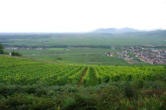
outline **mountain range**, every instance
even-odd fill
[[[97,29],[94,31],[92,32],[97,33],[123,33],[133,32],[137,32],[141,31],[136,29],[130,28],[126,28],[128,27],[124,28],[103,28]]]

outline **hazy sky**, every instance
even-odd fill
[[[0,32],[84,32],[93,30],[97,28],[109,28],[114,27],[118,28],[129,27],[139,29],[155,29],[159,28],[162,29],[166,29],[166,0],[0,0]]]

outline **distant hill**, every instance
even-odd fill
[[[114,28],[102,28],[98,29],[92,32],[97,33],[123,33],[134,32],[138,32],[140,31],[132,28],[118,28],[120,29]]]
[[[0,33],[0,43],[7,47],[15,46],[18,47],[64,47],[103,47],[118,46],[122,46],[141,45],[149,45],[166,46],[166,30],[160,30],[143,31],[137,30],[130,28],[125,28],[119,29],[113,28],[109,28],[107,29],[100,29],[93,31],[95,32],[83,33]]]

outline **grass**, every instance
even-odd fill
[[[26,50],[23,49],[17,50],[26,57],[37,59],[49,61],[56,62],[60,62],[72,64],[91,64],[108,65],[128,65],[128,63],[122,59],[120,59],[114,56],[115,57],[109,57],[104,55],[105,50],[106,51],[108,52],[113,51],[118,51],[116,50],[107,49],[101,48],[47,48],[49,49],[37,50],[34,49]]]

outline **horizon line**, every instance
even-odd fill
[[[147,32],[152,31],[156,31],[161,30],[162,31],[166,30],[166,29],[161,28],[151,29],[140,29],[128,27],[117,28],[115,27],[106,28],[102,27],[104,28],[100,27],[102,28],[97,28],[92,30],[86,31],[64,31],[62,32],[58,31],[60,32],[56,31],[58,32],[54,31],[19,31],[21,32],[17,31],[3,31],[1,32],[0,30],[0,33],[92,33],[96,31],[96,30],[105,29],[118,29],[116,30],[121,29],[125,29],[126,28],[140,31],[146,31]]]

